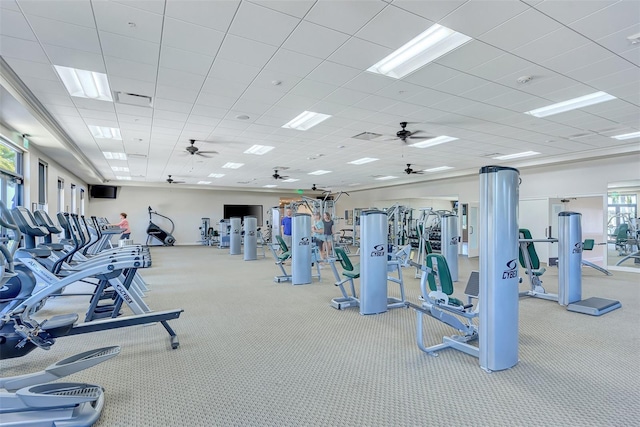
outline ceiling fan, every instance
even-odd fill
[[[325,192],[330,191],[329,189],[321,188],[317,187],[316,184],[313,184],[311,188],[312,191],[320,191]]]
[[[288,179],[288,176],[283,176],[279,174],[277,169],[275,169],[273,174],[272,177],[277,180],[280,179]]]
[[[211,157],[204,154],[218,154],[218,152],[214,151],[203,151],[199,150],[199,148],[194,145],[196,141],[195,139],[190,139],[190,145],[186,147],[186,151],[192,155],[198,155],[204,157]]]
[[[397,138],[406,143],[408,139],[428,139],[432,137],[420,136],[413,136],[415,135],[424,132],[420,130],[412,131],[405,129],[409,122],[400,122],[401,129],[396,134]]]
[[[407,168],[403,171],[407,174],[423,174],[423,171],[417,170],[415,170],[411,168],[411,164],[407,164]]]
[[[167,183],[172,184],[180,184],[185,182],[183,181],[177,181],[173,179],[172,180],[172,175],[168,175],[168,178],[166,180]]]

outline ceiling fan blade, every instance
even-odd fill
[[[199,154],[203,153],[208,154],[220,154],[216,151],[204,151],[200,150],[196,153]]]
[[[429,136],[413,136],[413,135],[408,138],[410,139],[432,139],[435,137]]]
[[[206,155],[201,153],[204,153],[202,152],[196,152],[195,154],[202,157],[207,158],[211,158],[211,156]]]

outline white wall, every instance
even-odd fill
[[[170,188],[152,187],[137,187],[123,186],[118,189],[117,199],[89,199],[89,214],[107,218],[111,223],[117,223],[121,212],[127,212],[134,242],[143,244],[147,239],[146,230],[149,222],[148,207],[151,206],[153,210],[172,219],[175,224],[175,229],[173,234],[176,239],[176,245],[185,245],[196,244],[200,237],[201,218],[206,217],[210,218],[212,227],[217,230],[217,224],[223,217],[223,205],[231,204],[263,205],[263,222],[268,220],[267,211],[270,207],[278,206],[281,194],[275,193],[240,191],[225,191],[192,189],[173,184]],[[160,217],[153,215],[152,221],[166,231],[170,231],[170,223]]]

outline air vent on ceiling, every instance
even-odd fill
[[[363,132],[359,134],[352,137],[353,139],[368,140],[372,140],[382,136],[383,135],[375,133],[369,132]]]
[[[121,92],[115,91],[115,102],[122,104],[132,105],[136,106],[147,107],[152,107],[152,98],[148,96],[130,93]]]

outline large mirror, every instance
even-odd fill
[[[607,210],[607,261],[609,270],[620,270],[640,272],[640,222],[638,208],[638,203],[640,199],[640,180],[621,182],[613,182],[608,185]]]

